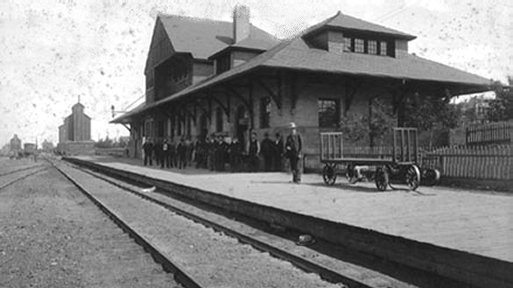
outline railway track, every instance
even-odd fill
[[[11,170],[12,171],[1,171],[0,173],[0,177],[9,175],[15,173],[31,169],[43,166],[43,164],[38,164],[40,165],[32,165],[26,166]]]
[[[315,274],[327,281],[324,285],[335,282],[336,287],[418,287],[373,270],[332,258],[304,247],[298,246],[293,242],[268,233],[225,217],[177,200],[163,194],[163,191],[143,192],[142,187],[134,185],[122,180],[106,176],[102,174],[81,168],[72,167],[109,185],[113,185],[122,191],[144,199],[171,212],[187,218],[206,227],[209,227],[224,234],[237,239],[238,243],[246,243],[260,251],[268,253],[275,257],[286,261],[306,272]],[[186,287],[204,287],[209,285],[201,285],[196,283]],[[180,268],[174,267],[168,270],[175,271]],[[187,278],[195,278],[191,276]]]
[[[36,166],[25,167],[0,174],[0,191],[5,188],[11,185],[28,177],[36,174],[42,172],[42,171],[47,169],[49,167],[46,165],[34,165]]]
[[[164,269],[173,273],[177,281],[186,287],[210,287],[230,283],[229,287],[284,287],[373,287],[354,281],[347,277],[339,274],[328,275],[325,271],[321,273],[318,266],[316,271],[312,271],[310,263],[301,263],[301,260],[289,256],[287,260],[295,265],[277,259],[269,254],[285,259],[283,255],[279,255],[270,247],[254,242],[243,235],[233,236],[236,231],[228,232],[220,226],[216,226],[214,221],[196,217],[178,207],[172,208],[170,204],[152,197],[144,197],[147,201],[141,201],[141,196],[148,196],[143,193],[137,194],[137,188],[116,181],[103,176],[65,165],[54,164],[60,172],[99,206],[106,213],[148,251],[152,254],[153,258],[163,265]],[[190,236],[180,235],[188,233],[199,234],[201,238],[189,241],[197,254],[196,246],[203,247],[206,242],[219,241],[207,249],[192,258],[199,258],[200,262],[196,265],[184,265],[196,261],[188,259],[184,262],[184,254],[177,256],[175,262],[168,251],[169,245],[158,245],[161,238],[170,238],[172,234],[182,236],[184,242],[188,242]],[[161,223],[165,228],[159,227],[156,235],[142,231],[141,227],[146,227],[151,222],[139,223],[139,227],[133,223],[134,219],[127,216],[141,210],[146,211],[157,210],[156,206],[161,207],[160,215],[165,215],[174,222]],[[226,267],[222,267],[227,261],[221,261],[223,257],[242,259],[238,264],[230,263]],[[161,231],[168,228],[182,225],[185,220],[185,230]],[[93,187],[101,187],[111,193],[95,193]],[[112,187],[116,187],[122,194],[112,197],[114,193]],[[323,278],[329,278],[331,283],[324,281],[319,275]],[[178,214],[187,215],[193,222]],[[122,210],[128,208],[122,206],[132,206],[131,210]],[[214,231],[204,226],[213,227]],[[215,231],[223,231],[222,235]],[[297,265],[305,270],[297,269]],[[135,221],[144,221],[139,218]],[[167,234],[162,237],[158,234]],[[207,235],[206,239],[200,239]],[[143,203],[145,207],[139,206]],[[224,253],[229,254],[220,256]]]
[[[46,159],[49,163],[67,179],[89,199],[122,230],[141,247],[150,254],[153,260],[158,264],[160,264],[166,273],[171,273],[179,286],[175,285],[175,287],[186,287],[197,288],[201,287],[179,267],[170,261],[156,248],[148,242],[135,231],[118,215],[104,204],[101,200],[96,197],[67,172],[52,160]],[[121,261],[129,261],[138,260],[133,258],[129,254],[130,250],[121,248],[126,252],[128,257],[120,260]],[[120,244],[118,240],[111,244],[113,249],[120,249]],[[161,277],[161,275],[157,275],[153,277]],[[172,285],[176,283],[168,283]]]

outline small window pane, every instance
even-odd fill
[[[377,53],[377,41],[373,40],[369,40],[368,43],[368,54],[371,54],[376,55]]]
[[[364,41],[365,40],[356,38],[355,40],[354,38],[354,52],[360,53],[364,53]]]
[[[383,41],[381,41],[380,44],[380,55],[385,56],[387,55],[387,42]]]
[[[351,38],[344,37],[344,51],[349,52],[353,51],[352,46]]]
[[[339,106],[337,100],[329,99],[318,99],[318,107],[319,127],[328,128],[333,128],[338,126],[339,122]]]

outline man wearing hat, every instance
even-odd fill
[[[293,183],[300,183],[301,179],[301,172],[299,168],[299,161],[301,157],[302,147],[302,141],[301,137],[297,131],[296,126],[293,121],[290,125],[290,133],[287,137],[285,146],[286,152],[286,157],[289,158],[291,170],[293,175]]]

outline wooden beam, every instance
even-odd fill
[[[225,91],[241,101],[246,107],[249,111],[250,107],[250,104],[248,100],[240,93],[232,87],[230,86],[226,86],[226,85],[222,87],[226,90]],[[250,86],[248,86],[248,91],[250,88]]]
[[[281,92],[280,94],[281,86],[281,82],[279,79],[278,88],[278,93],[276,93],[260,79],[255,79],[255,82],[261,86],[269,95],[273,100],[277,106],[280,111],[281,109],[282,105]],[[278,78],[281,79],[281,77]]]
[[[193,123],[196,127],[196,120],[197,116],[195,112],[193,113],[189,110],[186,104],[184,104],[183,107],[184,108],[180,110],[183,110],[191,119],[192,117]]]
[[[253,79],[252,81],[251,79],[250,84],[248,96],[249,107],[248,111],[250,116],[250,129],[254,129],[254,120],[253,101],[254,83]]]
[[[223,110],[228,118],[230,117],[230,113],[228,105],[223,103],[217,98],[213,96],[209,99],[211,99],[219,105]]]
[[[130,133],[131,134],[132,134],[132,130],[130,126],[129,126],[125,123],[121,123],[123,127],[124,126]]]
[[[294,115],[298,98],[297,92],[296,88],[297,76],[296,74],[292,74],[292,76],[287,80],[289,80],[291,101],[291,106],[290,111],[291,115]]]

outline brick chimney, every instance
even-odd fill
[[[234,44],[244,39],[249,37],[250,33],[250,23],[249,19],[250,15],[249,7],[242,5],[236,5],[234,9],[233,16],[233,34]]]

